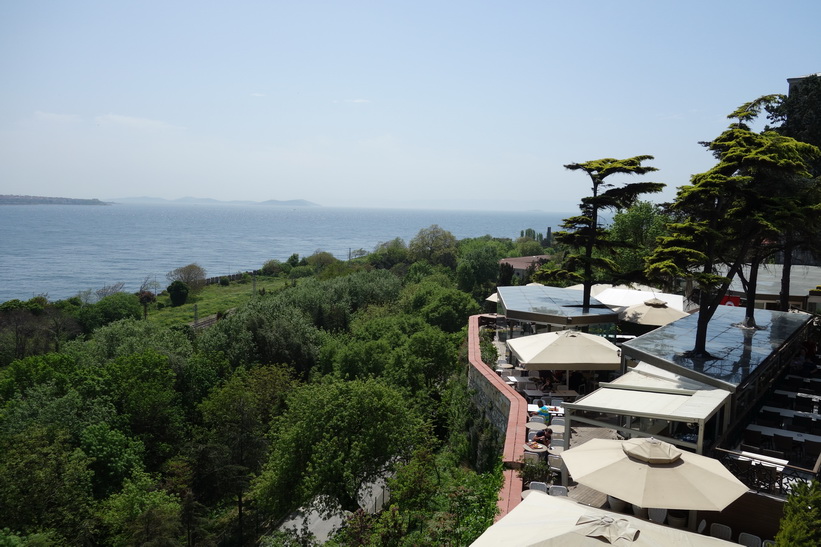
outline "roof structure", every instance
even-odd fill
[[[598,389],[572,405],[575,410],[586,410],[650,418],[692,422],[705,421],[718,411],[731,395],[729,391],[721,389],[642,363],[612,382],[601,382]]]
[[[498,287],[500,313],[510,319],[563,326],[572,325],[584,325],[614,323],[618,322],[618,314],[591,296],[590,306],[586,312],[583,308],[583,292],[570,289],[537,285]]]
[[[755,377],[759,367],[763,365],[772,354],[780,348],[812,318],[810,314],[757,309],[754,313],[757,328],[753,329],[740,326],[746,313],[744,309],[731,306],[719,306],[708,325],[706,349],[713,358],[709,359],[692,357],[688,354],[693,348],[697,328],[698,314],[685,317],[627,342],[622,345],[623,355],[636,361],[643,361],[685,377],[719,388],[734,392]]]

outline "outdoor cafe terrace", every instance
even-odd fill
[[[776,500],[785,498],[795,483],[820,476],[821,416],[818,406],[821,395],[821,381],[790,375],[790,366],[812,330],[811,315],[756,310],[757,329],[740,329],[743,309],[727,307],[718,311],[709,328],[708,351],[717,358],[701,362],[684,357],[693,344],[697,315],[688,316],[622,344],[622,375],[611,382],[603,382],[592,392],[564,405],[565,423],[564,448],[573,448],[602,429],[602,436],[615,435],[621,437],[656,436],[692,452],[703,453],[718,459],[755,493],[763,493]],[[506,481],[499,504],[503,515],[519,503],[523,487],[516,471],[524,460],[528,397],[518,383],[512,385],[495,371],[496,365],[481,363],[478,344],[480,321],[488,328],[497,329],[497,321],[511,318],[493,314],[471,318],[471,387],[476,390],[477,407],[486,409],[487,416],[503,436]],[[515,301],[517,320],[552,327],[581,324],[598,325],[590,315],[578,320],[572,314],[582,310],[572,303],[573,296],[537,289],[527,296],[525,287],[519,287],[514,300],[499,288],[500,312]],[[603,497],[565,479],[571,487],[570,494],[602,506]],[[613,314],[598,306],[594,315],[613,322]],[[738,512],[733,504],[719,515],[728,520]],[[544,306],[546,295],[551,305]],[[787,436],[790,442],[777,438]]]

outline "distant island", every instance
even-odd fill
[[[110,203],[104,202],[97,199],[78,199],[70,198],[50,197],[19,195],[0,195],[0,205],[40,205],[44,204],[65,205],[110,205]]]
[[[263,205],[274,206],[297,207],[318,207],[321,205],[305,200],[282,200],[250,201],[235,200],[231,201],[224,201],[208,198],[185,197],[172,200],[161,198],[142,196],[144,197],[111,198],[110,201],[116,203],[134,203],[157,204],[188,204],[197,205],[218,204],[241,205]]]

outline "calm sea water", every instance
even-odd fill
[[[152,205],[117,204],[109,206],[35,205],[0,207],[0,303],[14,298],[27,299],[42,293],[55,300],[71,297],[81,291],[121,282],[125,283],[125,290],[136,291],[147,276],[155,279],[164,287],[167,283],[165,273],[195,261],[206,269],[208,276],[217,276],[260,268],[269,259],[286,260],[293,252],[305,257],[319,250],[329,252],[341,259],[347,259],[349,251],[360,249],[371,251],[380,243],[400,237],[407,243],[422,229],[437,224],[460,238],[486,236],[517,238],[528,227],[544,234],[550,226],[554,231],[569,213],[364,209],[313,207],[292,208],[246,205]]]

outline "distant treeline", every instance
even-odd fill
[[[12,195],[0,195],[0,205],[33,205],[44,204],[75,205],[110,205],[98,199],[80,199],[53,197],[32,196]]]

